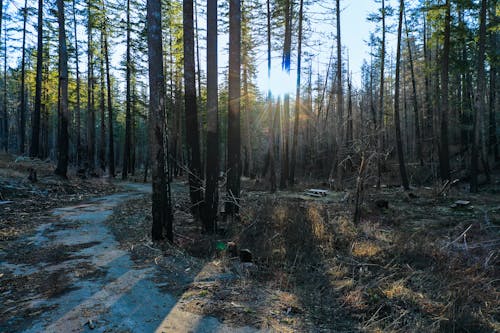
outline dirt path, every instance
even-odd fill
[[[0,277],[2,284],[0,291],[0,332],[7,332],[155,332],[255,332],[251,327],[236,328],[220,323],[216,318],[200,316],[183,311],[177,305],[179,299],[167,292],[157,278],[158,272],[154,265],[135,264],[128,252],[120,248],[109,227],[104,223],[117,205],[151,192],[150,186],[137,184],[126,184],[127,192],[101,197],[75,206],[60,208],[53,211],[50,221],[37,227],[32,235],[17,240],[0,251]]]

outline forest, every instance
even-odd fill
[[[500,327],[500,131],[499,123],[500,5],[496,0],[226,0],[29,0],[0,0],[0,332],[355,332],[498,332]]]

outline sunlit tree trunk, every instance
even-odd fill
[[[381,10],[382,20],[382,37],[381,41],[380,64],[380,77],[379,100],[379,115],[377,132],[377,148],[378,152],[377,157],[377,188],[380,188],[381,182],[381,175],[382,161],[383,147],[384,125],[384,116],[385,112],[384,107],[384,90],[385,74],[384,70],[385,64],[385,52],[386,24],[386,13],[385,0],[382,0],[382,6]]]
[[[290,97],[289,92],[286,92],[284,96],[283,120],[282,141],[281,167],[280,182],[280,188],[283,189],[287,187],[287,183],[289,176],[289,157],[290,117]],[[282,69],[288,76],[290,73],[291,58],[292,22],[292,5],[290,0],[284,0],[285,28],[284,45],[282,63]]]
[[[76,149],[77,165],[80,165],[82,158],[81,154],[83,150],[82,150],[81,127],[81,86],[79,66],[79,50],[77,30],[76,13],[76,0],[73,0],[73,18],[74,28],[75,44],[76,66],[76,107],[75,111],[76,117]]]
[[[22,10],[23,12],[23,20],[22,43],[22,48],[21,71],[21,81],[20,100],[19,113],[20,117],[19,128],[19,153],[22,155],[25,151],[25,133],[26,119],[25,121],[26,113],[26,90],[25,86],[26,74],[25,76],[26,68],[26,36],[27,14],[28,9],[27,6],[27,0],[25,0],[24,6]]]
[[[448,180],[450,176],[448,132],[449,93],[448,83],[449,85],[449,64],[450,42],[451,9],[450,0],[446,0],[445,11],[444,41],[441,59],[441,120],[440,127],[441,131],[440,150],[439,154],[440,164],[440,178],[443,180]]]
[[[267,97],[267,107],[269,114],[269,120],[270,124],[269,131],[269,159],[270,181],[270,189],[271,193],[276,192],[277,186],[276,175],[275,158],[275,117],[272,104],[272,94],[269,86]],[[267,70],[268,82],[270,81],[271,71],[271,46],[271,15],[270,0],[267,0],[266,4],[267,6],[267,66]]]
[[[95,117],[95,105],[94,82],[94,57],[93,55],[94,49],[92,37],[93,14],[91,8],[92,4],[92,0],[88,0],[87,5],[87,30],[88,38],[87,43],[88,45],[87,56],[88,63],[87,86],[88,93],[87,100],[87,158],[89,171],[93,173],[95,169],[95,140],[96,136],[95,125],[96,118]]]
[[[114,151],[113,116],[112,93],[110,68],[109,59],[108,30],[105,17],[104,23],[102,28],[104,32],[104,54],[106,69],[107,96],[108,120],[108,133],[109,137],[108,142],[108,153],[109,175],[111,178],[115,177],[115,160]],[[105,11],[103,2],[103,14]]]

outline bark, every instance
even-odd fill
[[[212,233],[216,231],[217,220],[218,202],[219,145],[218,134],[218,87],[217,44],[217,0],[208,0],[207,5],[207,122],[206,177],[205,207],[204,222],[204,227],[206,232]]]
[[[396,65],[395,84],[394,107],[394,115],[397,149],[399,164],[400,174],[403,187],[405,190],[409,190],[409,186],[404,157],[403,145],[402,144],[400,121],[399,102],[399,97],[400,91],[399,87],[400,79],[401,46],[402,32],[402,25],[404,9],[404,0],[400,0],[399,18],[398,25],[397,46]]]
[[[4,60],[3,93],[3,127],[4,129],[2,141],[3,141],[3,147],[5,152],[8,152],[9,144],[8,140],[9,136],[9,126],[7,104],[7,32],[5,27],[4,30]],[[0,14],[0,19],[2,16]]]
[[[109,137],[108,142],[108,153],[109,175],[111,178],[115,177],[115,166],[114,145],[113,122],[113,114],[111,78],[110,70],[109,57],[108,32],[106,21],[104,19],[104,24],[102,28],[104,32],[104,54],[106,69],[107,96],[108,120],[108,133]],[[105,12],[104,6],[103,2],[103,12]]]
[[[293,136],[292,148],[290,166],[289,182],[292,187],[295,182],[295,175],[297,154],[298,136],[299,125],[301,105],[301,95],[300,97],[301,89],[301,56],[302,50],[303,16],[303,0],[300,0],[299,5],[299,16],[298,37],[297,72],[296,91],[295,110],[295,114]]]
[[[75,43],[76,65],[76,107],[75,111],[76,115],[76,139],[77,161],[77,165],[80,166],[82,158],[81,154],[82,150],[81,129],[81,86],[79,66],[79,49],[77,33],[76,10],[76,0],[73,0],[73,17],[74,29]]]
[[[381,50],[380,57],[381,55],[380,66],[380,77],[379,100],[379,118],[378,122],[377,135],[377,148],[378,152],[377,157],[377,188],[380,188],[381,179],[382,159],[383,148],[384,114],[384,89],[385,75],[384,71],[385,63],[385,45],[386,27],[385,22],[386,18],[385,7],[385,0],[382,0],[382,31]]]
[[[36,76],[35,83],[36,81],[35,94],[35,103],[34,110],[32,118],[32,135],[30,149],[30,155],[32,158],[39,157],[40,133],[40,125],[41,105],[42,83],[43,55],[43,0],[38,0],[38,19],[37,23],[38,27],[37,32],[37,55]]]
[[[152,198],[152,237],[153,241],[158,241],[162,240],[166,237],[170,242],[173,242],[173,228],[172,230],[173,217],[171,203],[170,183],[168,179],[166,164],[166,157],[168,153],[164,144],[165,132],[165,83],[163,71],[161,17],[161,0],[147,0],[147,27],[148,49],[149,79],[150,98],[149,109],[149,115],[150,151],[152,163],[152,185],[153,189]]]
[[[444,37],[443,52],[441,58],[441,121],[440,125],[441,133],[441,137],[439,150],[440,150],[439,156],[440,162],[440,178],[444,181],[450,179],[449,149],[448,136],[448,124],[449,102],[449,64],[450,42],[451,9],[450,0],[446,0],[445,11],[445,24]]]
[[[57,166],[55,173],[65,178],[67,177],[69,148],[68,125],[69,121],[68,98],[68,55],[66,37],[64,6],[64,0],[57,0],[57,13],[59,30],[59,96],[58,129],[58,159]]]
[[[25,118],[26,112],[26,90],[25,86],[26,54],[26,35],[27,13],[27,0],[25,2],[23,9],[23,21],[22,44],[22,48],[21,71],[21,83],[20,98],[19,117],[20,121],[19,126],[19,152],[22,156],[25,151],[25,130],[26,122]]]
[[[185,126],[188,133],[187,138],[187,149],[189,176],[190,197],[191,201],[193,215],[198,219],[200,218],[200,205],[202,202],[201,165],[199,131],[196,91],[195,72],[194,35],[193,8],[193,0],[183,0],[183,15],[184,33],[183,37],[184,45],[184,58],[185,104]]]
[[[240,57],[241,51],[241,9],[239,0],[230,0],[229,25],[229,83],[228,128],[228,148],[227,158],[228,174],[227,189],[230,200],[229,200],[226,211],[230,215],[236,215],[239,211],[240,183],[241,164],[240,153],[241,140],[240,131],[240,76],[241,61]]]
[[[276,179],[276,174],[274,153],[275,149],[275,116],[273,111],[272,100],[272,95],[271,90],[269,87],[267,98],[267,107],[269,114],[270,127],[269,130],[269,158],[270,180],[270,189],[271,193],[275,193],[277,188]],[[271,19],[271,15],[270,0],[267,0],[267,49],[268,81],[270,81],[271,71]]]
[[[342,59],[342,48],[341,39],[340,16],[340,0],[336,0],[336,13],[337,45],[337,108],[338,115],[337,134],[337,155],[341,155],[334,159],[339,163],[337,166],[337,189],[340,190],[343,188],[343,181],[344,167],[342,162],[346,157],[344,151],[345,151],[344,142],[344,109],[343,90]]]
[[[289,176],[289,158],[290,116],[290,97],[289,92],[286,92],[284,96],[283,121],[283,125],[282,145],[283,145],[281,161],[280,188],[283,189],[287,187],[287,183]],[[288,76],[290,72],[291,57],[292,21],[292,5],[290,0],[285,0],[285,31],[284,46],[282,62],[282,69]]]
[[[100,137],[99,152],[100,166],[102,171],[105,172],[106,168],[106,136],[105,113],[105,79],[104,56],[103,58],[104,50],[104,32],[101,28],[100,35],[100,48],[101,54],[99,55],[100,61]]]
[[[93,52],[94,52],[92,36],[92,15],[91,6],[92,0],[88,0],[87,5],[87,10],[88,20],[87,24],[88,44],[88,59],[87,90],[88,90],[87,107],[87,157],[89,172],[93,173],[95,169],[95,139],[96,135],[95,128],[95,106],[94,83],[94,61]]]
[[[124,150],[123,154],[122,177],[123,180],[127,179],[130,169],[129,162],[130,158],[131,142],[131,79],[131,65],[132,67],[131,58],[131,35],[130,12],[130,0],[127,0],[127,22],[126,59],[126,110]]]

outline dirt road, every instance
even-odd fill
[[[104,222],[113,214],[113,209],[120,204],[151,192],[150,186],[135,184],[125,184],[125,192],[94,199],[79,205],[54,209],[48,222],[38,226],[31,235],[16,240],[0,250],[0,276],[2,283],[0,291],[0,332],[216,332],[255,332],[251,327],[236,328],[220,323],[216,318],[200,316],[183,311],[177,306],[178,298],[168,292],[169,281],[159,282],[157,270],[154,263],[147,265],[134,263],[127,251],[120,248],[112,232]],[[179,284],[190,284],[189,278],[178,276]]]

